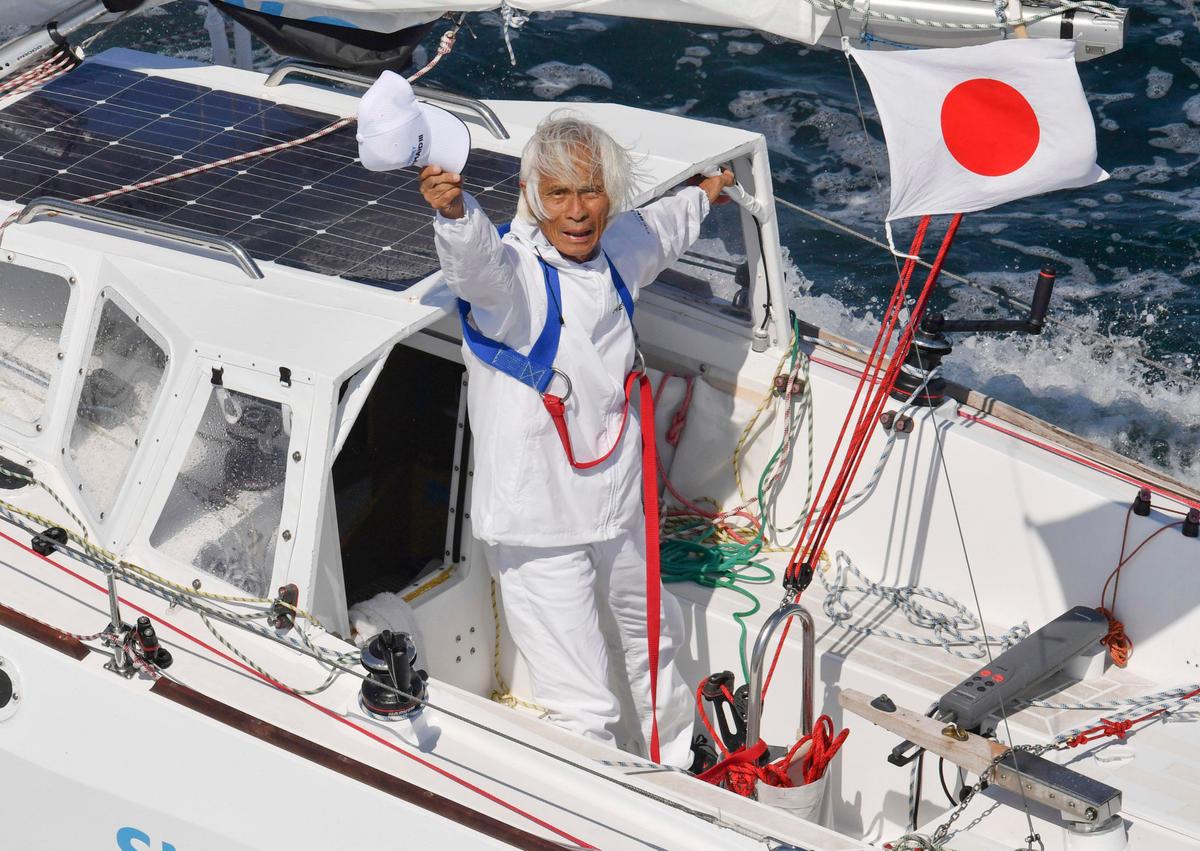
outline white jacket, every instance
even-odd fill
[[[526,354],[547,320],[547,297],[538,255],[560,272],[563,322],[555,366],[569,376],[573,386],[565,413],[577,461],[599,458],[617,438],[624,404],[624,381],[634,362],[635,338],[608,271],[607,252],[634,298],[697,239],[710,202],[702,189],[691,187],[640,209],[618,215],[609,224],[600,241],[604,252],[585,264],[564,259],[533,224],[517,219],[503,241],[475,199],[464,192],[465,215],[456,221],[436,216],[435,243],[448,289],[472,304],[473,323],[487,336]],[[464,343],[464,355],[469,371],[468,405],[474,444],[472,523],[474,535],[487,543],[545,547],[587,544],[610,539],[636,526],[641,516],[641,445],[638,419],[633,411],[620,446],[605,463],[583,471],[570,467],[552,421],[537,391],[479,361]],[[565,391],[557,377],[549,390],[560,395]]]

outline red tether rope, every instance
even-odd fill
[[[1170,707],[1161,707],[1137,718],[1114,721],[1103,718],[1100,723],[1077,734],[1066,742],[1069,747],[1076,747],[1100,739],[1111,736],[1123,740],[1132,727],[1159,716],[1167,712]],[[1196,689],[1173,700],[1172,703],[1181,703],[1196,697],[1200,695],[1200,689]]]
[[[592,845],[548,823],[534,815],[410,752],[334,711],[298,694],[286,685],[260,673],[236,658],[216,648],[187,631],[118,595],[121,603],[229,663],[249,673],[319,712],[399,754],[408,758],[490,801],[572,843],[578,848],[595,849]],[[107,589],[64,565],[38,553],[20,541],[1,531],[0,538],[14,545],[107,596]]]

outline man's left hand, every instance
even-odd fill
[[[729,198],[721,193],[724,188],[731,186],[736,182],[733,173],[729,168],[723,168],[719,174],[704,178],[698,183],[699,187],[705,191],[708,196],[710,203],[714,205],[729,202]]]

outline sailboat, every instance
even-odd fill
[[[889,334],[871,352],[789,314],[767,143],[758,132],[609,103],[572,104],[640,156],[639,205],[673,191],[696,173],[730,163],[740,189],[705,224],[729,251],[690,251],[640,298],[638,332],[656,389],[665,512],[663,556],[688,629],[681,667],[696,693],[710,752],[691,773],[656,764],[636,750],[617,751],[547,723],[470,530],[474,481],[461,324],[439,275],[428,213],[411,172],[367,173],[358,162],[351,118],[370,79],[328,61],[337,32],[391,35],[382,61],[406,62],[412,28],[457,27],[432,1],[239,3],[296,55],[267,73],[117,49],[85,56],[90,32],[129,11],[115,3],[38,1],[3,22],[34,27],[0,46],[0,747],[5,848],[214,849],[412,847],[858,849],[1185,849],[1200,843],[1198,736],[1187,707],[1199,692],[1195,578],[1200,492],[940,376],[935,367],[965,316],[906,326],[922,355],[902,364]],[[958,46],[1016,36],[1074,38],[1079,61],[1120,49],[1126,12],[1099,2],[1052,5],[754,0],[533,0],[500,9],[511,26],[523,11],[561,9],[754,28],[812,44],[840,45],[846,32],[913,46]],[[514,213],[520,149],[554,103],[474,99],[426,85],[417,94],[461,116],[473,138],[463,183],[498,223]],[[826,460],[840,458],[857,409],[858,461],[827,543],[794,557]],[[1045,319],[1054,271],[1030,270],[1031,313],[1011,321],[1028,331]],[[302,59],[296,24],[322,49],[323,65]],[[867,417],[862,402],[890,371],[893,385]],[[452,4],[456,14],[498,6],[476,0]]]

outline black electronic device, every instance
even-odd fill
[[[995,714],[1027,693],[1030,688],[1060,670],[1069,662],[1089,647],[1098,643],[1108,631],[1106,616],[1088,606],[1076,606],[1048,623],[985,665],[941,698],[938,703],[938,718],[956,723],[965,730],[978,730],[988,716]]]

